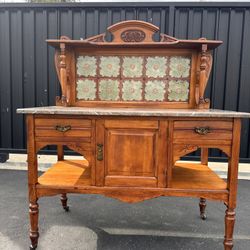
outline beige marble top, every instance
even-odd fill
[[[156,116],[165,117],[219,117],[230,118],[234,117],[245,118],[250,118],[250,113],[230,111],[221,110],[213,109],[204,110],[200,109],[164,109],[142,108],[97,108],[75,107],[69,107],[51,106],[46,107],[42,107],[24,108],[17,109],[17,113],[24,114],[51,114],[84,115],[107,116],[153,116],[158,117]]]

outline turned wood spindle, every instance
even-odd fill
[[[30,223],[31,221],[30,238],[31,242],[30,249],[32,250],[37,248],[39,235],[38,226],[38,220],[39,210],[39,206],[37,202],[33,202],[35,203],[30,203],[29,207]]]

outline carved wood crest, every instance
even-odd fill
[[[111,33],[113,38],[113,39],[110,43],[154,43],[153,36],[155,33],[159,31],[158,27],[150,23],[142,21],[134,20],[128,20],[130,21],[125,21],[117,23],[107,28],[107,31]],[[105,39],[105,33],[102,33],[102,34],[91,37],[84,40],[85,41],[96,43],[109,43]],[[173,37],[169,36],[165,34],[160,34],[161,37],[160,42],[170,44],[178,43],[179,40]]]

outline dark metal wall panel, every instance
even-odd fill
[[[19,148],[23,147],[24,143],[22,134],[23,128],[23,117],[17,116],[15,110],[23,104],[23,59],[22,50],[23,46],[22,33],[22,13],[19,9],[17,12],[10,12],[10,21],[11,39],[9,44],[11,53],[10,54],[10,65],[11,71],[10,69],[11,77],[11,99],[12,103],[11,107],[12,125],[12,142],[15,147]]]
[[[1,114],[1,147],[9,148],[14,147],[12,140],[13,125],[12,118],[12,106],[11,93],[12,89],[11,82],[11,47],[10,16],[10,12],[6,10],[6,11],[1,12],[0,19],[0,34],[5,34],[0,36],[0,82],[1,80],[0,88],[0,92]]]
[[[54,50],[45,43],[46,38],[59,38],[62,34],[75,39],[84,38],[104,32],[108,26],[123,20],[136,19],[150,22],[160,27],[160,31],[154,38],[158,41],[160,32],[182,38],[196,38],[205,37],[209,39],[219,39],[225,41],[214,53],[214,64],[206,91],[206,96],[210,98],[212,107],[217,108],[250,112],[250,26],[250,3],[152,3],[117,3],[53,4],[0,4],[0,112],[0,150],[23,151],[26,147],[25,125],[23,116],[15,114],[15,108],[50,105],[55,104],[55,96],[61,92],[54,66]],[[250,124],[248,120],[244,120],[242,130],[241,159],[250,161]],[[217,150],[211,150],[211,157],[219,157],[224,156]]]

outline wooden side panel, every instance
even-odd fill
[[[35,190],[35,186],[37,183],[38,179],[37,160],[37,155],[35,142],[34,123],[34,117],[31,115],[27,115],[26,119],[27,129],[27,139],[28,164],[28,180],[29,190],[30,202],[35,202],[36,200]]]
[[[172,175],[172,169],[174,165],[174,161],[173,152],[174,152],[173,147],[173,132],[174,122],[171,120],[170,119],[168,126],[168,143],[169,141],[168,148],[168,152],[167,169],[167,187],[171,187]]]
[[[238,177],[238,171],[239,155],[240,145],[241,125],[241,120],[239,119],[234,119],[233,136],[232,145],[232,149],[231,147],[232,154],[230,158],[229,159],[228,178],[227,183],[227,188],[228,188],[230,192],[228,206],[230,209],[234,209],[236,206],[237,191]]]
[[[158,187],[166,187],[167,179],[167,167],[168,161],[167,163],[168,155],[168,125],[169,125],[167,120],[161,120],[159,124],[158,142],[157,151],[157,160],[158,174],[157,172],[158,180]]]

